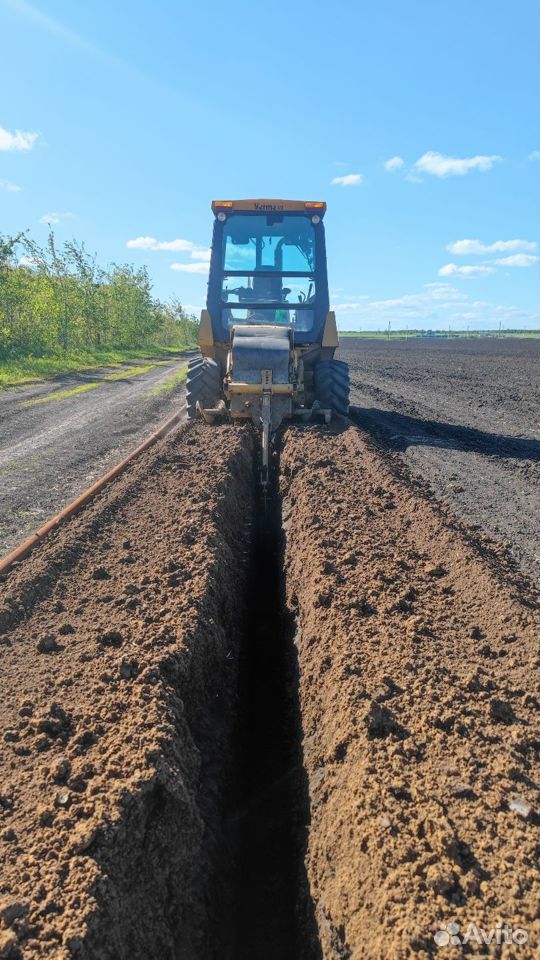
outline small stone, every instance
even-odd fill
[[[19,739],[19,735],[18,731],[9,729],[5,731],[3,738],[5,742],[17,742]]]
[[[60,648],[57,642],[54,634],[46,634],[38,640],[37,648],[38,652],[43,653],[50,653],[58,651]]]
[[[7,828],[2,835],[2,839],[7,842],[11,842],[16,840],[17,836],[15,832],[12,828]]]
[[[110,579],[110,575],[106,568],[102,566],[97,566],[99,567],[95,567],[92,573],[92,578],[95,580],[105,580]]]
[[[391,827],[391,822],[390,818],[386,815],[383,815],[378,818],[379,825],[380,824],[383,828],[387,828]]]
[[[522,798],[518,797],[513,797],[509,804],[509,808],[511,811],[516,813],[524,819],[528,818],[531,812],[531,805],[526,801]]]
[[[55,797],[55,805],[59,807],[67,809],[71,804],[72,799],[70,794],[68,790],[62,790],[58,791]]]
[[[126,658],[122,658],[119,665],[119,672],[121,679],[131,679],[137,675],[138,669],[138,665],[135,660],[130,660]]]
[[[132,545],[132,544],[131,540],[127,539],[123,541],[122,544],[123,549],[130,549]]]

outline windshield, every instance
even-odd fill
[[[295,272],[310,274],[315,270],[314,231],[310,219],[302,216],[271,214],[258,216],[233,214],[228,220],[224,229],[224,269],[244,272],[269,271],[282,273]]]

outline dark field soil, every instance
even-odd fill
[[[433,340],[417,338],[399,341],[386,341],[343,338],[340,356],[349,363],[351,372],[351,402],[355,419],[388,449],[398,452],[416,475],[424,477],[437,495],[449,504],[467,526],[478,525],[484,532],[509,547],[514,560],[527,575],[536,578],[540,572],[538,537],[540,402],[539,342],[531,339],[507,339]]]

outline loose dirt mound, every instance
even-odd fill
[[[281,463],[289,605],[298,611],[298,650],[305,764],[310,784],[311,819],[306,863],[324,958],[384,959],[413,957],[487,955],[487,947],[453,945],[439,952],[433,935],[448,922],[460,924],[463,933],[472,921],[488,933],[500,922],[528,933],[529,945],[491,946],[489,955],[520,958],[536,956],[535,920],[537,873],[534,857],[538,818],[533,751],[536,743],[537,679],[532,670],[537,649],[534,620],[526,602],[496,574],[490,561],[469,545],[443,514],[397,478],[363,433],[352,428],[291,430],[285,434]]]
[[[219,881],[219,817],[216,813],[228,748],[235,687],[238,598],[243,582],[251,498],[252,459],[250,430],[192,425],[144,456],[73,520],[63,527],[2,582],[3,605],[0,614],[2,651],[1,836],[2,859],[0,957],[40,957],[145,958],[161,956],[206,957],[221,900],[208,886],[210,874]]]

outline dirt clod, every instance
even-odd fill
[[[37,644],[37,650],[41,653],[50,653],[59,651],[61,648],[57,641],[55,634],[46,634],[40,638]]]

